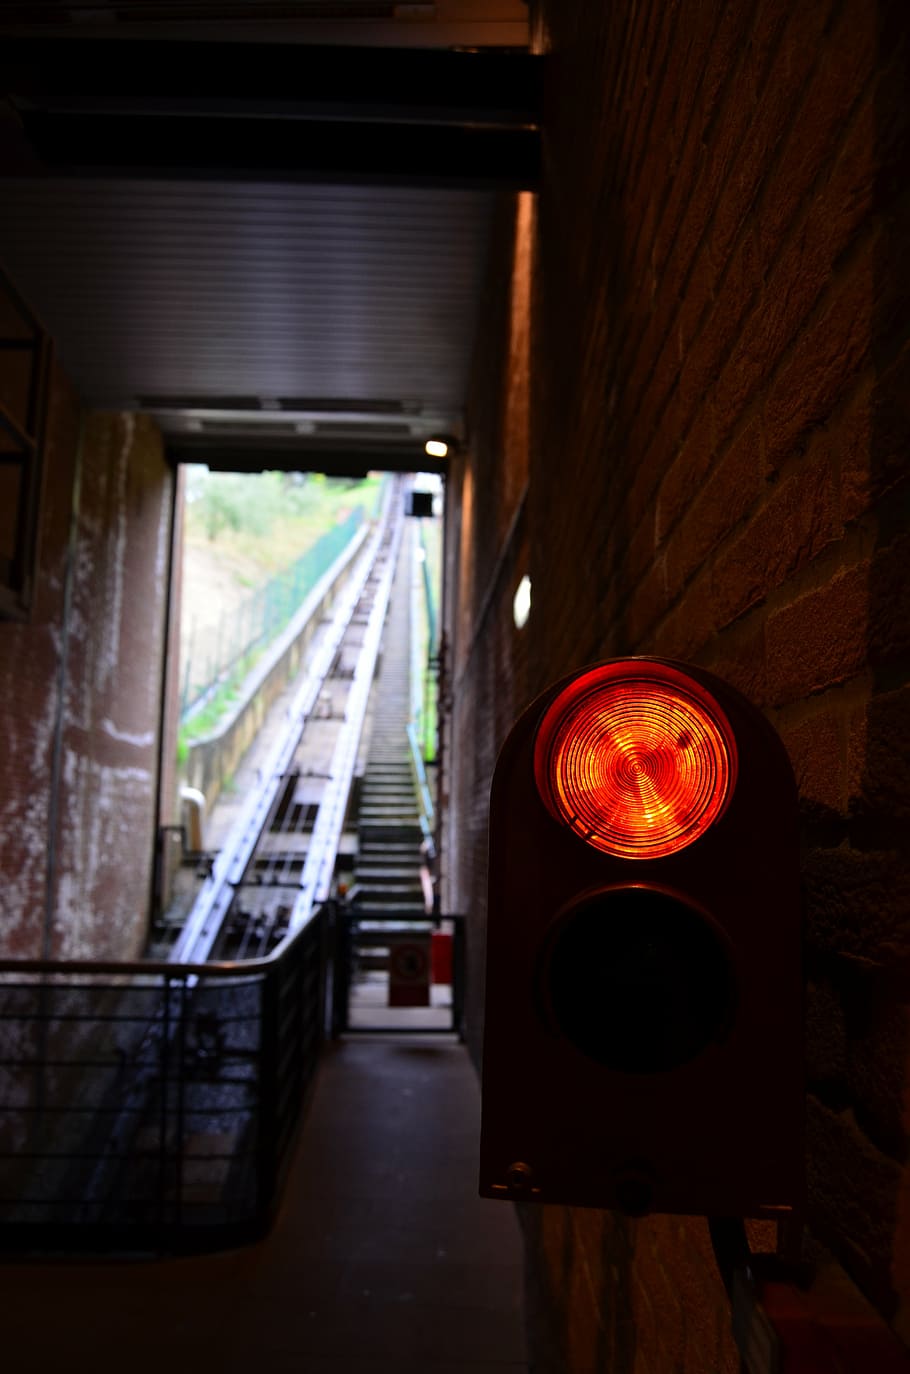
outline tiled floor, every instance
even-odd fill
[[[205,1258],[140,1263],[49,1263],[0,1266],[4,1369],[11,1374],[185,1374],[457,1374],[516,1374],[527,1369],[521,1314],[522,1271],[518,1229],[511,1205],[478,1200],[475,1181],[479,1100],[476,1077],[463,1048],[447,1038],[391,1037],[346,1040],[328,1049],[278,1221],[268,1240],[247,1249]]]

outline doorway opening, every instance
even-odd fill
[[[150,955],[172,959],[255,958],[271,952],[301,919],[298,896],[319,863],[319,880],[310,885],[314,902],[348,898],[353,905],[382,903],[358,858],[367,845],[370,750],[384,732],[394,734],[415,804],[421,914],[432,920],[435,912],[437,681],[442,528],[442,486],[438,479],[375,473],[355,478],[278,471],[244,474],[188,465],[181,468],[175,526],[162,776],[162,815]],[[387,615],[371,611],[373,573],[362,569],[390,541],[392,525],[398,529],[390,583],[399,581],[407,643],[392,672]],[[224,934],[194,954],[181,952],[200,905],[214,903],[208,891],[216,880],[226,886]],[[352,703],[359,696],[364,714],[346,747]],[[260,835],[238,837],[254,812]],[[386,707],[375,702],[395,697],[393,730]],[[366,668],[368,641],[379,658]],[[347,749],[347,779],[336,764]],[[331,807],[338,824],[323,823]]]

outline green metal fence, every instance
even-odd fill
[[[184,655],[180,701],[180,722],[185,725],[220,691],[241,680],[251,668],[254,660],[288,624],[308,594],[355,536],[364,518],[364,510],[358,506],[349,516],[326,533],[291,565],[241,601],[233,611],[223,614],[216,623],[203,629],[194,627]]]
[[[418,730],[424,761],[432,762],[436,755],[438,672],[438,620],[434,572],[431,566],[431,552],[428,546],[424,520],[418,520],[418,537],[423,556],[420,564],[422,575],[426,642],[422,678],[421,706]],[[440,537],[438,523],[434,535],[437,543]]]

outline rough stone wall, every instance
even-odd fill
[[[534,583],[531,621],[516,638],[508,604],[518,575],[496,517],[507,482],[495,473],[516,461],[502,418],[515,381],[488,367],[477,375],[498,400],[475,401],[472,450],[457,486],[466,494],[449,586],[462,597],[455,719],[461,722],[451,797],[459,840],[451,902],[474,915],[474,958],[479,960],[484,914],[486,785],[503,733],[527,699],[565,671],[600,657],[643,651],[697,661],[726,677],[766,711],[784,737],[799,779],[806,833],[810,1228],[906,1341],[910,1339],[910,1244],[907,1161],[908,755],[908,275],[907,234],[908,28],[901,4],[841,0],[560,5],[543,0],[533,17],[537,45],[548,52],[544,153],[531,299],[529,480],[521,541]],[[551,1367],[580,1371],[734,1371],[739,1365],[703,1221],[668,1217],[627,1223],[599,1214],[543,1208],[525,1218],[540,1313],[548,1313]],[[509,357],[508,313],[492,304],[485,322]]]
[[[169,544],[171,474],[165,462],[161,437],[151,420],[126,414],[92,414],[86,419],[64,698],[58,878],[54,904],[52,957],[135,957],[147,932],[154,836]]]
[[[45,455],[44,498],[40,510],[39,553],[33,614],[29,622],[0,621],[0,890],[0,953],[6,956],[41,957],[44,952],[48,886],[48,840],[53,810],[52,782],[67,562],[79,429],[79,403],[59,368],[55,368],[51,379]]]
[[[15,956],[129,958],[139,953],[146,934],[154,837],[171,479],[159,435],[151,422],[126,415],[81,414],[78,401],[58,368],[53,379],[44,490],[36,608],[30,623],[0,622],[0,742],[4,786],[0,809],[3,884],[0,953]]]
[[[179,826],[181,822],[180,787],[177,762],[180,706],[180,629],[183,599],[183,555],[185,504],[185,467],[177,466],[174,471],[173,512],[173,528],[171,533],[172,561],[170,572],[170,596],[166,648],[166,676],[162,730],[160,801],[159,821],[162,826]]]

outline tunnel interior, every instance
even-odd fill
[[[174,855],[161,837],[182,829],[175,709],[181,691],[172,557],[190,464],[353,479],[429,471],[444,481],[433,900],[464,923],[464,1035],[472,1063],[481,1062],[489,879],[489,788],[500,749],[524,709],[570,670],[605,659],[644,654],[698,665],[730,683],[763,713],[785,746],[798,785],[802,844],[804,1026],[806,1203],[800,1256],[818,1276],[811,1293],[892,1341],[882,1362],[910,1340],[907,1193],[907,635],[907,23],[899,3],[560,6],[545,0],[483,8],[455,0],[433,6],[214,7],[9,5],[1,20],[0,249],[0,704],[3,763],[0,955],[6,984],[19,967],[140,959]],[[530,1348],[542,1370],[734,1369],[741,1353],[705,1217],[624,1216],[582,1206],[540,1208],[521,1208]],[[188,1031],[197,1089],[223,1050],[254,1060],[250,1043],[220,1039],[206,1017]],[[556,964],[556,1021],[587,1042],[601,1032],[578,1012]],[[788,1229],[763,1222],[749,1240],[767,1253],[793,1245]],[[661,1002],[676,956],[663,944],[651,992]],[[351,1155],[350,1176],[390,1180]],[[306,811],[306,797],[280,793],[275,806]],[[365,1301],[364,1332],[385,1322]],[[721,996],[703,1034],[724,1024]],[[462,1272],[472,1313],[484,1304]]]

